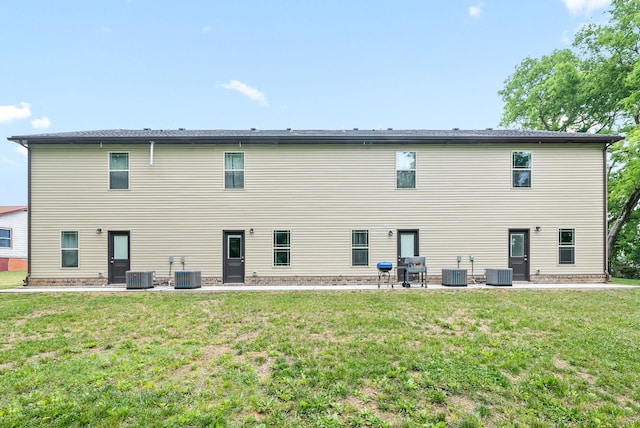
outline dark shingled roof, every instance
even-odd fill
[[[452,129],[448,130],[404,130],[384,129],[362,130],[355,128],[350,130],[256,130],[227,130],[145,129],[139,130],[117,129],[55,133],[14,136],[7,139],[23,144],[40,143],[60,144],[71,143],[115,143],[124,140],[128,143],[147,143],[151,141],[159,143],[198,143],[207,144],[217,143],[292,144],[398,143],[438,143],[543,142],[554,142],[563,143],[572,142],[608,144],[624,138],[616,135],[524,130],[493,129],[475,130]]]

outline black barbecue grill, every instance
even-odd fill
[[[402,286],[407,288],[411,286],[410,283],[415,275],[422,287],[425,287],[425,279],[427,272],[425,257],[416,256],[414,257],[405,257],[400,259],[402,266],[398,265],[398,271],[403,273],[403,281]]]
[[[393,267],[391,262],[378,262],[377,265],[379,282],[378,280],[378,288],[380,288],[381,278],[383,278],[386,276],[388,284],[389,286],[390,284],[393,289],[393,284],[391,283],[390,272],[391,271]]]

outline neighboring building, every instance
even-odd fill
[[[126,270],[153,270],[161,281],[176,269],[201,270],[203,284],[242,283],[246,284],[369,283],[378,282],[376,263],[415,255],[426,256],[429,281],[440,281],[441,269],[460,266],[481,280],[485,268],[513,267],[513,280],[537,282],[606,281],[606,148],[622,137],[611,135],[502,130],[465,130],[229,131],[151,130],[147,129],[76,132],[9,137],[29,150],[30,284],[92,284],[123,283]]]
[[[26,206],[0,206],[0,272],[6,271],[27,270],[27,244],[28,240],[27,225],[28,218]]]

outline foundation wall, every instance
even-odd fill
[[[0,272],[10,271],[14,271],[27,270],[28,264],[26,259],[16,258],[0,258]]]
[[[247,277],[244,284],[222,284],[222,277],[202,277],[201,283],[203,286],[240,285],[256,286],[293,285],[378,285],[378,276],[285,276],[259,277]],[[596,284],[608,282],[608,277],[604,275],[576,275],[535,275],[531,277],[530,283],[537,284]],[[68,278],[64,279],[58,278],[40,278],[29,280],[29,286],[104,286],[108,285],[106,278]],[[432,284],[441,284],[441,276],[427,276],[426,281],[427,285]],[[156,283],[166,286],[169,282],[169,277],[156,277]],[[486,279],[482,276],[475,276],[475,283],[482,284]],[[392,275],[391,282],[394,286],[400,283]],[[383,277],[380,281],[381,286],[387,286],[387,280]],[[412,286],[420,286],[420,281],[411,281]],[[472,277],[468,275],[468,285],[473,283]],[[173,277],[170,284],[173,285]]]

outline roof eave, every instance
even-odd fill
[[[16,136],[7,139],[22,145],[41,144],[146,144],[153,142],[160,144],[255,144],[395,144],[417,143],[438,144],[475,144],[518,143],[572,143],[583,144],[587,143],[610,144],[625,138],[618,135],[589,134],[577,137],[573,136],[464,136],[382,136],[378,135],[346,136],[261,136],[257,135],[227,136],[183,136],[142,136],[120,137],[76,137],[72,138],[58,137],[42,137],[28,138]]]

